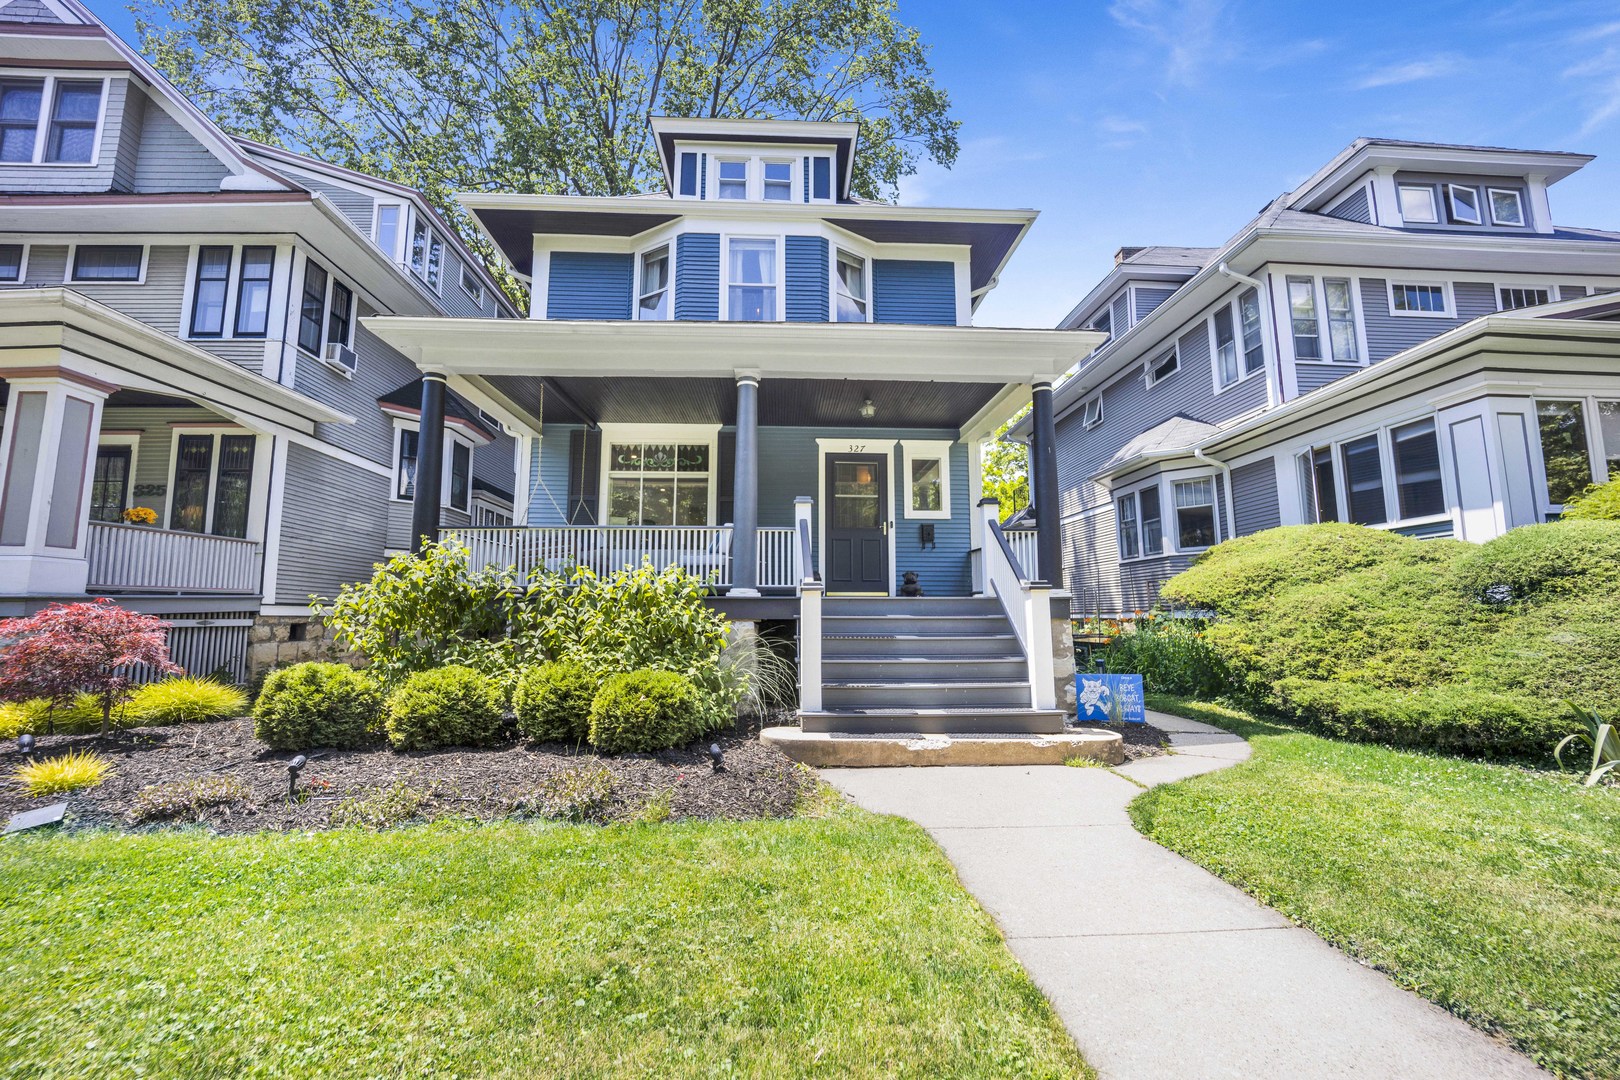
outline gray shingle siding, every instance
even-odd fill
[[[1327,212],[1331,216],[1364,224],[1372,224],[1372,216],[1368,187],[1363,185],[1353,194]]]
[[[46,5],[37,0],[11,0],[13,1],[0,7],[0,21],[11,22],[58,24],[62,22]]]
[[[154,245],[148,248],[146,277],[143,284],[72,283],[70,287],[106,305],[171,335],[179,335],[190,248],[186,246]],[[59,268],[53,284],[62,284],[62,272]],[[64,249],[58,266],[65,266],[66,254]],[[30,278],[34,278],[34,268],[30,266]]]
[[[370,578],[373,565],[383,557],[387,521],[380,509],[387,504],[390,480],[299,444],[285,444],[284,451],[287,455],[275,603],[300,604],[311,594],[333,597],[342,584]]]
[[[956,325],[955,266],[950,262],[915,260],[880,260],[872,262],[872,318],[873,322],[942,325]]]
[[[787,236],[785,244],[786,283],[786,320],[792,321],[826,322],[829,318],[830,274],[828,241],[821,237]]]
[[[229,171],[216,157],[199,143],[158,102],[148,99],[144,113],[141,139],[134,173],[133,190],[144,193],[216,191]]]
[[[1233,508],[1236,520],[1235,534],[1244,535],[1280,526],[1281,520],[1275,464],[1273,458],[1266,459],[1232,469]]]
[[[551,319],[606,320],[628,320],[632,315],[633,257],[629,254],[590,252],[559,252],[550,253],[546,315]]]
[[[720,285],[719,256],[719,235],[707,233],[682,233],[676,240],[675,275],[675,318],[682,320],[714,321],[719,319],[719,289]]]

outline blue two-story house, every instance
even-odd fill
[[[1034,398],[1036,457],[1053,454],[1051,384],[1103,339],[1101,332],[973,328],[972,314],[1035,219],[1035,211],[911,208],[853,198],[848,187],[859,129],[848,123],[655,119],[653,129],[668,191],[620,198],[471,193],[460,200],[533,297],[528,320],[372,317],[367,329],[417,362],[425,377],[421,416],[431,416],[446,385],[519,433],[521,470],[512,529],[456,530],[482,562],[611,570],[649,558],[709,576],[733,619],[798,618],[806,722],[843,730],[1023,730],[1056,722],[1050,617],[1026,618],[1026,588],[1061,588],[1056,518],[1045,524],[1041,561],[1034,536],[1008,539],[979,506],[981,444]],[[434,491],[438,460],[416,460],[418,490]],[[909,650],[897,643],[901,630],[930,637]],[[424,524],[436,522],[436,508],[417,500]]]

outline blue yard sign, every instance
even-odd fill
[[[1128,674],[1094,674],[1076,673],[1077,717],[1078,721],[1145,723],[1144,683],[1142,675]]]

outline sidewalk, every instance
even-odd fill
[[[1208,872],[1137,834],[1124,809],[1140,788],[1105,769],[1046,766],[824,770],[822,776],[867,809],[911,818],[928,829],[954,863],[962,881],[998,922],[1012,950],[1056,1008],[1082,1051],[1103,1077],[1125,1080],[1225,1078],[1295,1080],[1344,1077],[1450,1080],[1546,1076],[1527,1059],[1355,961]],[[1152,712],[1149,720],[1171,734],[1175,755],[1137,760],[1116,770],[1149,787],[1226,767],[1250,756],[1246,741],[1208,725]]]

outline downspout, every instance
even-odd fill
[[[1236,534],[1235,510],[1234,506],[1231,468],[1227,463],[1211,458],[1199,447],[1194,447],[1192,453],[1196,459],[1221,471],[1225,478],[1223,500],[1225,504],[1228,528],[1228,535],[1221,539],[1232,539]]]
[[[1223,260],[1216,266],[1219,274],[1254,288],[1263,297],[1267,309],[1271,309],[1271,300],[1269,278],[1267,283],[1232,270],[1227,262]],[[1274,344],[1273,353],[1277,360],[1276,373],[1277,379],[1274,387],[1268,377],[1268,405],[1274,406],[1280,403],[1282,396],[1282,379],[1280,345],[1276,337],[1276,324],[1273,318]]]

